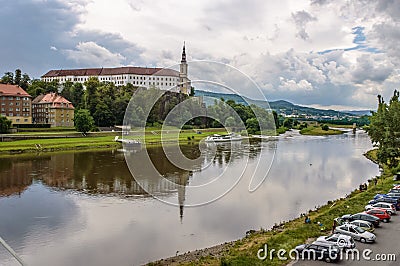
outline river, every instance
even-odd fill
[[[362,183],[379,174],[378,166],[366,159],[362,154],[373,147],[365,132],[358,131],[356,135],[348,133],[342,135],[322,137],[301,136],[294,132],[287,133],[274,140],[240,145],[232,150],[224,145],[217,147],[214,158],[200,152],[196,145],[185,145],[180,148],[186,156],[192,158],[200,157],[195,171],[182,170],[170,163],[160,147],[148,147],[148,153],[159,173],[172,183],[148,181],[145,174],[140,178],[143,188],[133,179],[125,161],[124,152],[116,150],[89,152],[71,152],[18,155],[0,158],[0,235],[22,258],[28,265],[138,265],[155,260],[241,238],[250,229],[271,228],[274,224],[291,219],[330,200],[344,196]],[[242,161],[247,160],[250,166],[259,159],[266,165],[274,157],[272,166],[266,179],[255,192],[248,192],[249,179],[245,177],[226,195],[210,203],[195,207],[188,206],[198,198],[197,192],[190,189],[190,185],[222,171],[233,157],[235,163],[230,167],[235,171],[240,171]],[[0,265],[18,265],[17,261],[0,245]],[[150,196],[147,192],[155,195],[162,201]],[[180,184],[179,188],[171,184]]]

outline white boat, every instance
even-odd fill
[[[242,136],[234,133],[230,133],[226,135],[213,134],[215,135],[208,136],[205,140],[205,142],[227,142],[236,141],[240,141],[243,139]]]
[[[251,135],[252,138],[263,139],[269,140],[273,140],[278,138],[278,136],[274,136],[262,135]]]
[[[119,136],[116,136],[115,139],[116,142],[119,142],[123,144],[124,145],[129,146],[133,146],[138,147],[136,146],[141,146],[141,142],[137,140],[129,139],[119,139]]]

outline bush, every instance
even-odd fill
[[[10,129],[12,122],[5,117],[1,116],[0,117],[0,133],[8,133],[9,129]]]
[[[299,129],[300,130],[304,129],[308,127],[308,124],[305,122],[304,122],[300,124]]]
[[[186,124],[182,126],[182,129],[185,130],[186,128],[186,130],[195,128],[191,125],[186,125]]]
[[[322,130],[327,131],[329,130],[329,126],[325,124],[324,124],[321,126]]]
[[[85,109],[82,109],[77,112],[75,112],[74,121],[76,130],[85,134],[94,128],[94,120],[92,116],[90,115],[89,111]]]

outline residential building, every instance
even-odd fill
[[[186,59],[185,46],[184,44],[180,68],[180,72],[172,69],[162,68],[132,67],[100,68],[74,69],[60,70],[51,70],[41,77],[42,81],[50,82],[55,80],[62,84],[68,81],[83,83],[87,81],[92,77],[98,78],[99,82],[111,82],[118,86],[126,85],[129,83],[135,86],[146,88],[154,86],[162,90],[170,90],[187,94],[190,94],[190,81],[188,78],[188,69]]]
[[[36,97],[32,102],[33,124],[49,124],[53,127],[74,127],[73,117],[74,119],[74,107],[70,101],[59,95],[55,93],[49,93],[44,95],[42,94]]]
[[[31,105],[32,97],[27,92],[17,85],[4,84],[0,84],[0,114],[10,120],[11,120],[13,125],[24,124],[32,124],[32,118]]]

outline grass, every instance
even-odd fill
[[[276,129],[276,134],[279,135],[284,133],[290,129],[287,128],[282,126]]]
[[[361,192],[357,189],[351,192],[347,197],[332,201],[328,201],[327,204],[315,210],[310,210],[307,215],[311,218],[312,224],[304,224],[304,217],[300,217],[291,221],[274,226],[271,230],[267,231],[263,230],[257,231],[242,239],[235,241],[232,247],[228,248],[228,251],[221,255],[221,258],[214,257],[204,257],[200,260],[193,262],[185,262],[181,265],[280,265],[286,265],[289,261],[280,260],[275,256],[273,260],[268,260],[262,261],[257,258],[257,252],[267,244],[268,250],[275,249],[275,250],[284,249],[288,251],[298,245],[306,242],[307,240],[316,238],[321,235],[329,234],[334,218],[346,214],[359,212],[364,210],[364,207],[367,203],[375,194],[386,192],[391,188],[394,182],[392,179],[392,172],[386,167],[384,167],[384,172],[379,178],[376,187],[372,182],[368,187],[367,191]],[[376,149],[366,153],[366,157],[372,160],[376,160]],[[316,222],[322,223],[325,227],[325,231],[321,231],[321,227]]]
[[[305,135],[323,136],[324,135],[336,135],[344,133],[344,132],[340,130],[334,129],[329,128],[328,130],[323,130],[321,127],[317,126],[310,126],[301,130],[300,129],[300,134]]]
[[[325,125],[328,125],[331,129],[331,127],[334,128],[343,128],[352,129],[353,127],[352,123],[351,125],[346,125],[332,124],[328,123]]]
[[[0,142],[0,153],[7,154],[15,154],[29,152],[43,152],[50,151],[71,150],[94,149],[114,148],[121,147],[120,143],[114,141],[114,137],[121,134],[117,132],[106,132],[106,137],[101,133],[90,133],[90,136],[84,137],[47,138],[43,138],[23,140]],[[138,136],[137,139],[147,144],[161,144],[161,135],[164,141],[173,143],[177,141],[182,142],[197,142],[209,135],[217,133],[222,134],[227,132],[223,129],[214,129],[212,130],[199,130],[203,133],[198,135],[196,130],[184,130],[182,131],[172,130],[167,133],[161,134],[161,130],[146,130],[144,136]],[[36,131],[30,133],[40,136],[48,136],[45,134],[38,135]]]
[[[80,149],[107,148],[112,148],[119,147],[120,143],[114,142],[114,138],[109,136],[104,137],[91,137],[69,138],[45,139],[40,139],[22,140],[7,142],[0,142],[0,153],[20,153],[27,152],[50,151]]]

